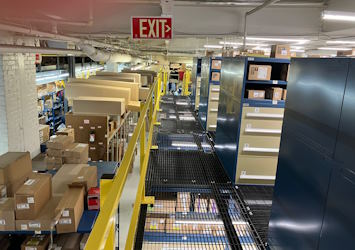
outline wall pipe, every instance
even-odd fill
[[[247,49],[246,48],[246,44],[247,30],[247,16],[248,16],[256,12],[273,4],[281,0],[266,0],[264,3],[249,11],[245,13],[244,20],[244,29],[243,46],[243,50]]]

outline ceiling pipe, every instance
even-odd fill
[[[0,54],[9,53],[35,53],[48,54],[65,55],[69,55],[80,56],[85,54],[81,51],[79,50],[61,49],[56,49],[39,47],[29,46],[9,45],[0,44]]]
[[[79,44],[78,46],[80,47],[82,51],[90,57],[93,61],[106,62],[118,62],[123,63],[132,61],[132,56],[127,54],[115,53],[110,53],[102,51],[97,49],[92,46],[85,44]]]
[[[84,39],[68,36],[57,34],[47,32],[43,32],[38,30],[11,25],[3,24],[0,23],[0,30],[19,33],[31,36],[53,39],[55,40],[70,41],[77,44],[88,44],[97,47],[102,47],[117,50],[122,50],[129,51],[130,49],[123,48],[118,46],[107,44],[108,43],[99,42],[91,40]]]
[[[264,3],[249,11],[245,13],[244,20],[244,29],[243,46],[243,50],[247,49],[246,48],[246,44],[247,30],[247,17],[258,11],[271,5],[281,0],[266,0]]]

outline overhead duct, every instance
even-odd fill
[[[118,62],[122,63],[131,62],[132,60],[132,56],[127,54],[116,53],[112,53],[106,52],[99,50],[92,46],[84,44],[79,44],[80,49],[86,54],[94,61],[107,62],[114,62],[112,63]]]

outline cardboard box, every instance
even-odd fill
[[[200,198],[196,198],[195,200],[194,207],[194,211],[198,213],[207,213],[208,205],[208,200],[206,199]]]
[[[213,233],[213,225],[211,224],[199,224],[199,229],[201,234],[210,235],[214,234]]]
[[[7,197],[13,197],[15,192],[26,180],[30,176],[32,172],[32,163],[31,158],[29,152],[9,152],[0,156],[0,185],[6,185],[7,191]]]
[[[71,233],[76,232],[82,215],[84,210],[84,187],[70,187],[65,193],[63,197],[59,203],[56,209],[56,214],[59,213],[61,214],[60,218],[56,227],[58,233]]]
[[[71,137],[74,143],[75,139],[74,141],[75,136],[75,132],[73,128],[65,128],[61,130],[56,132],[56,135],[63,135]]]
[[[50,126],[48,125],[41,125],[40,123],[39,128],[39,132],[40,142],[41,144],[47,142],[49,140],[50,134]]]
[[[145,223],[145,231],[148,232],[165,232],[165,228],[166,218],[164,217],[151,217],[150,214],[147,214],[146,220]]]
[[[60,158],[63,157],[63,150],[61,149],[47,149],[46,152],[47,156],[52,157]]]
[[[12,198],[1,198],[0,201],[0,231],[15,231],[15,206],[14,199]]]
[[[50,138],[50,141],[47,142],[47,148],[52,149],[56,149],[63,150],[69,146],[70,144],[74,142],[73,138],[71,136],[59,135],[55,135]]]
[[[226,233],[225,228],[223,224],[219,224],[217,225],[212,225],[212,229],[213,235],[219,237],[217,236],[222,237],[226,235]]]
[[[191,197],[189,192],[178,192],[177,195],[177,199],[176,212],[190,212]]]
[[[85,235],[84,233],[80,242],[80,250],[84,250],[87,242],[90,235],[89,233],[85,233]]]
[[[286,100],[287,96],[287,90],[285,89],[284,88],[282,96],[282,100]]]
[[[211,65],[211,69],[221,69],[222,61],[220,60],[214,60],[216,59],[212,60]]]
[[[211,81],[215,81],[216,82],[220,81],[220,72],[212,72],[211,75]]]
[[[200,229],[199,224],[193,223],[177,223],[175,218],[172,216],[166,220],[166,233],[188,234],[200,234]]]
[[[62,167],[63,163],[63,159],[60,157],[61,158],[53,157],[46,156],[45,159],[46,165],[48,170],[58,169]]]
[[[139,100],[144,101],[146,100],[149,94],[150,90],[150,88],[144,87],[140,87],[139,90]]]
[[[49,240],[49,235],[35,235],[31,236],[28,236],[21,246],[21,250],[47,250],[47,248],[49,244],[50,238]]]
[[[16,191],[15,196],[15,214],[17,220],[28,220],[35,219],[42,208],[44,207],[51,197],[52,193],[51,178],[51,174],[37,174],[33,173],[27,181]]]
[[[281,88],[269,88],[266,90],[265,97],[267,99],[275,100],[277,101],[282,99],[283,93],[283,89]]]
[[[263,90],[248,90],[248,99],[265,99],[265,91]]]
[[[270,57],[272,58],[276,58],[287,59],[291,58],[290,46],[288,45],[272,45],[271,49],[271,53]]]
[[[53,177],[52,180],[52,184],[53,194],[56,195],[64,195],[64,194],[67,190],[69,188],[68,185],[72,183],[73,178],[75,178],[83,167],[88,166],[87,164],[64,164],[57,172]]]
[[[217,205],[215,199],[210,199],[209,202],[209,212],[212,213],[219,213]]]
[[[51,231],[55,230],[55,221],[59,218],[60,214],[58,212],[56,215],[55,211],[59,203],[62,198],[62,196],[53,196],[47,203],[35,219],[31,220],[16,220],[16,230],[21,231]]]
[[[87,96],[82,96],[73,98],[73,114],[82,114],[105,115],[118,115],[120,116],[124,114],[126,110],[126,106],[128,103],[122,98],[97,97]]]
[[[54,240],[54,244],[58,247],[57,248],[53,250],[78,250],[80,247],[80,243],[82,239],[82,235],[79,233],[71,233],[69,234],[65,234],[57,235]]]
[[[72,143],[68,148],[63,151],[64,162],[70,164],[88,163],[89,153],[89,146],[88,144],[78,143]]]
[[[174,200],[160,200],[156,199],[153,206],[148,208],[148,212],[153,213],[170,214],[171,214],[175,213],[176,205],[176,201]]]
[[[93,187],[97,187],[98,183],[97,176],[97,167],[95,166],[85,166],[87,167],[83,167],[75,178],[73,178],[72,183],[68,185],[71,187],[84,187],[86,192],[91,188]]]
[[[270,65],[258,65],[251,64],[249,67],[248,80],[270,80],[271,78],[271,74],[272,66]]]
[[[5,185],[0,185],[0,198],[6,198],[7,196],[7,189]]]

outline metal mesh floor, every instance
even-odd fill
[[[214,154],[207,154],[203,152],[196,151],[160,150],[151,151],[146,178],[146,189],[148,193],[154,187],[175,187],[196,188],[200,187],[205,188],[209,188],[212,183],[229,183],[230,181],[223,168]]]
[[[250,217],[252,222],[259,234],[265,245],[267,241],[268,227],[271,210],[273,195],[273,186],[265,186],[243,185],[239,185],[238,188],[238,192],[243,200],[244,204],[249,207],[251,212]]]
[[[209,193],[202,193],[194,191],[187,192],[183,190],[179,190],[175,192],[166,192],[162,189],[154,193],[155,197],[155,204],[142,207],[139,223],[141,230],[137,231],[135,249],[243,249],[264,249],[259,237],[247,219],[246,209],[242,206],[238,205],[238,197],[232,186],[226,185],[221,188],[214,187]]]

